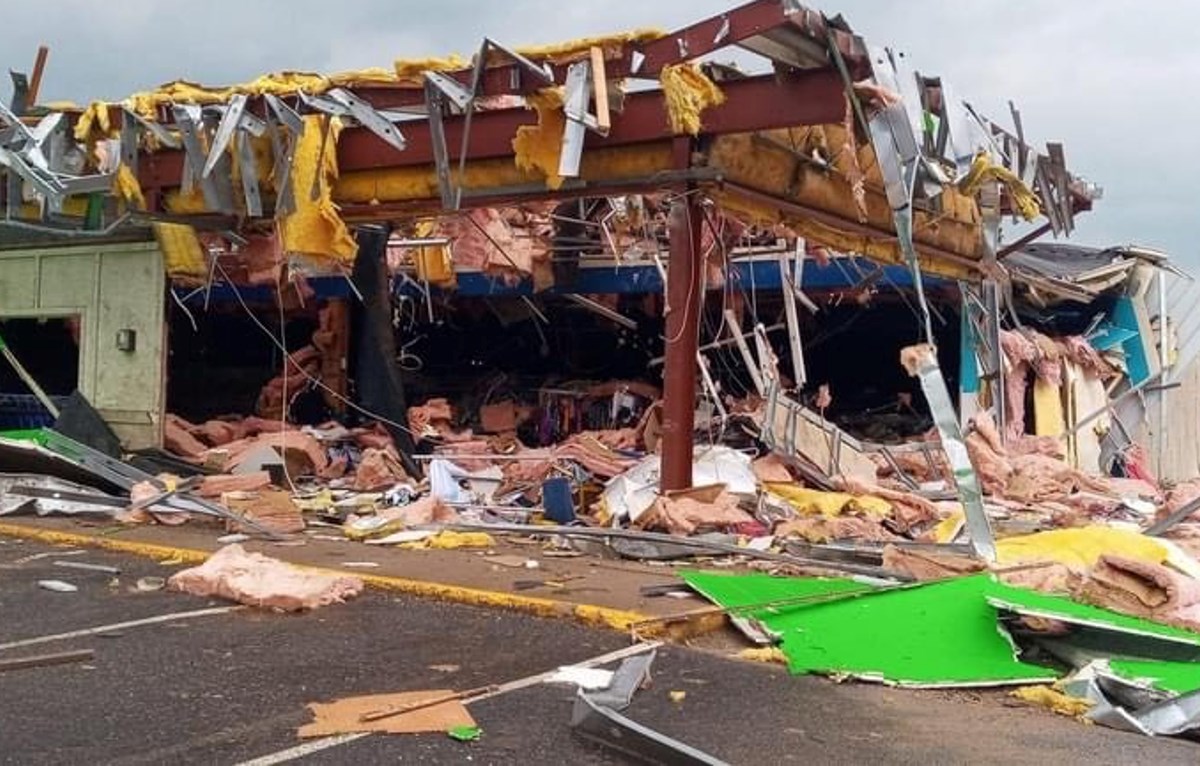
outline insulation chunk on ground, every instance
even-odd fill
[[[171,589],[203,597],[216,596],[252,606],[291,611],[299,611],[340,603],[363,592],[364,583],[356,577],[330,575],[305,570],[258,553],[251,553],[234,543],[221,549],[200,566],[182,570],[171,577],[167,583]]]

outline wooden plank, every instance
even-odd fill
[[[611,128],[611,120],[605,62],[603,48],[594,45],[590,50],[592,75],[597,123],[602,135],[607,134]]]

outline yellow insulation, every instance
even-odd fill
[[[200,186],[196,183],[189,192],[185,193],[181,189],[168,192],[165,199],[165,208],[174,215],[187,215],[208,212]]]
[[[131,206],[139,210],[146,210],[146,201],[137,177],[128,165],[120,164],[113,182],[113,190],[114,194]]]
[[[336,154],[337,142],[342,126],[338,118],[326,118],[321,115],[308,115],[303,118],[304,129],[297,143],[290,180],[296,204],[295,211],[280,222],[283,249],[290,253],[328,257],[347,264],[352,262],[357,252],[357,246],[332,199],[331,191],[338,177],[338,167]],[[317,192],[316,199],[311,195],[315,185]]]
[[[432,165],[351,172],[339,178],[334,189],[334,197],[340,204],[369,205],[393,202],[428,201],[430,210],[441,210],[436,174]],[[580,178],[587,181],[613,181],[642,178],[673,168],[670,142],[659,142],[615,149],[594,149],[584,153],[580,169]],[[477,191],[527,183],[543,178],[540,170],[521,170],[508,157],[470,162],[466,169],[464,188]],[[452,171],[452,177],[458,181],[456,166]]]
[[[746,221],[762,225],[782,225],[808,241],[844,253],[859,254],[876,260],[897,264],[905,264],[904,259],[894,238],[883,236],[875,237],[836,228],[818,222],[810,218],[797,215],[784,215],[776,206],[731,193],[714,190],[712,196],[724,210]],[[958,280],[972,280],[978,278],[978,272],[956,262],[938,258],[921,256],[922,269],[930,274]]]
[[[394,62],[394,75],[397,81],[414,84],[421,83],[424,71],[454,71],[464,69],[471,64],[455,54],[445,58],[409,59],[401,59]]]
[[[155,222],[152,227],[163,255],[168,276],[177,279],[205,279],[208,269],[204,250],[193,227],[182,224]]]
[[[806,488],[798,484],[770,483],[766,485],[768,491],[780,497],[799,512],[808,515],[820,515],[830,519],[845,514],[853,515],[858,514],[881,517],[888,515],[892,509],[891,504],[880,498],[868,495],[854,495],[846,493],[830,492]]]
[[[561,88],[546,88],[528,97],[527,105],[536,110],[538,117],[537,126],[520,126],[512,142],[516,166],[523,171],[539,173],[545,177],[548,189],[559,189],[564,179],[558,175],[558,171],[566,119],[563,110],[563,93]]]
[[[720,88],[697,67],[689,62],[663,68],[660,79],[667,108],[669,123],[672,131],[677,134],[698,135],[702,127],[701,114],[707,108],[724,103],[725,97]]]
[[[263,75],[250,82],[226,86],[208,86],[184,80],[176,80],[149,91],[134,93],[122,103],[146,119],[156,119],[158,109],[175,103],[207,105],[227,102],[235,94],[291,96],[301,89],[310,94],[322,93],[334,87],[373,85],[417,85],[420,79],[412,75],[400,76],[399,69],[401,62],[397,62],[397,72],[378,67],[359,70],[345,71],[328,75],[307,72],[287,71]],[[99,138],[112,136],[112,127],[109,122],[109,109],[117,105],[103,102],[92,102],[82,113],[76,123],[75,136],[77,140],[93,142]],[[411,62],[417,75],[428,68],[439,68],[427,61]],[[449,59],[445,63],[462,64],[459,59]]]
[[[607,52],[628,44],[635,44],[652,41],[665,36],[666,32],[659,29],[647,28],[601,36],[596,36],[543,45],[522,46],[514,49],[519,55],[536,60],[548,60],[555,63],[561,63],[588,55],[591,47],[598,47]]]
[[[859,147],[854,159],[843,149],[848,143],[845,128],[839,124],[815,127],[718,136],[708,152],[708,166],[721,171],[723,179],[825,214],[828,218],[846,222],[844,226],[798,210],[788,211],[768,202],[729,191],[719,193],[719,201],[735,213],[756,223],[785,225],[811,241],[844,252],[856,253],[892,263],[905,263],[894,236],[894,222],[873,148],[868,144]],[[978,279],[978,272],[962,261],[978,261],[981,252],[980,217],[976,200],[951,186],[941,192],[941,211],[916,210],[914,232],[923,268],[933,274],[956,279]],[[824,147],[831,152],[829,170],[817,168],[800,158]],[[929,252],[936,248],[959,258],[940,257]],[[855,176],[861,176],[861,195],[856,193]]]
[[[959,181],[958,186],[962,193],[973,197],[986,181],[997,181],[1007,190],[1018,213],[1027,221],[1035,220],[1042,213],[1039,199],[1019,177],[1008,169],[994,162],[986,152],[979,152],[975,157],[966,176]]]
[[[1086,571],[1096,564],[1101,555],[1110,554],[1137,561],[1160,565],[1168,559],[1168,550],[1156,540],[1135,531],[1097,525],[1086,527],[1052,530],[998,540],[996,546],[998,563],[1007,566],[1038,562],[1055,562],[1080,572]]]
[[[1042,685],[1020,687],[1010,693],[1012,697],[1032,705],[1039,706],[1058,714],[1075,718],[1085,723],[1091,724],[1091,720],[1084,717],[1091,709],[1094,703],[1084,698],[1068,696],[1055,687]]]

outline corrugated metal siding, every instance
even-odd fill
[[[1150,393],[1124,401],[1117,409],[1118,416],[1131,433],[1131,437],[1146,448],[1151,457],[1151,464],[1162,480],[1180,481],[1200,476],[1200,307],[1200,282],[1167,275],[1167,308],[1173,330],[1177,353],[1174,366],[1168,370],[1166,380],[1180,385],[1164,392],[1167,414],[1163,440],[1159,440],[1160,407],[1164,406],[1163,393]],[[1157,285],[1153,285],[1146,298],[1150,315],[1158,315]]]
[[[1178,348],[1178,355],[1175,375],[1188,368],[1200,355],[1200,281],[1190,281],[1170,276],[1167,283],[1167,296],[1168,314],[1174,327]]]

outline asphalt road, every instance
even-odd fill
[[[522,678],[627,646],[623,635],[504,612],[371,593],[354,602],[303,615],[283,615],[249,610],[156,624],[0,652],[0,659],[83,648],[96,651],[89,663],[0,672],[0,764],[235,764],[297,747],[296,729],[310,718],[304,704],[358,694],[437,688],[470,688]],[[1145,738],[1092,726],[1011,704],[1002,693],[916,692],[790,676],[781,669],[673,647],[658,651],[651,688],[639,692],[627,716],[734,764],[816,763],[953,764],[1194,764],[1200,761],[1200,744]],[[214,602],[166,592],[131,593],[137,577],[166,575],[175,569],[142,559],[97,551],[66,557],[45,545],[0,539],[0,643],[219,605]],[[569,728],[573,689],[540,685],[473,704],[470,710],[485,733],[477,743],[459,743],[441,734],[368,737],[308,754],[302,763],[589,764],[624,763],[622,757],[575,737]],[[58,568],[57,559],[119,566],[120,576]],[[40,589],[38,579],[65,579],[80,587],[67,595]],[[53,556],[13,563],[47,551]],[[457,665],[455,673],[433,668]]]

